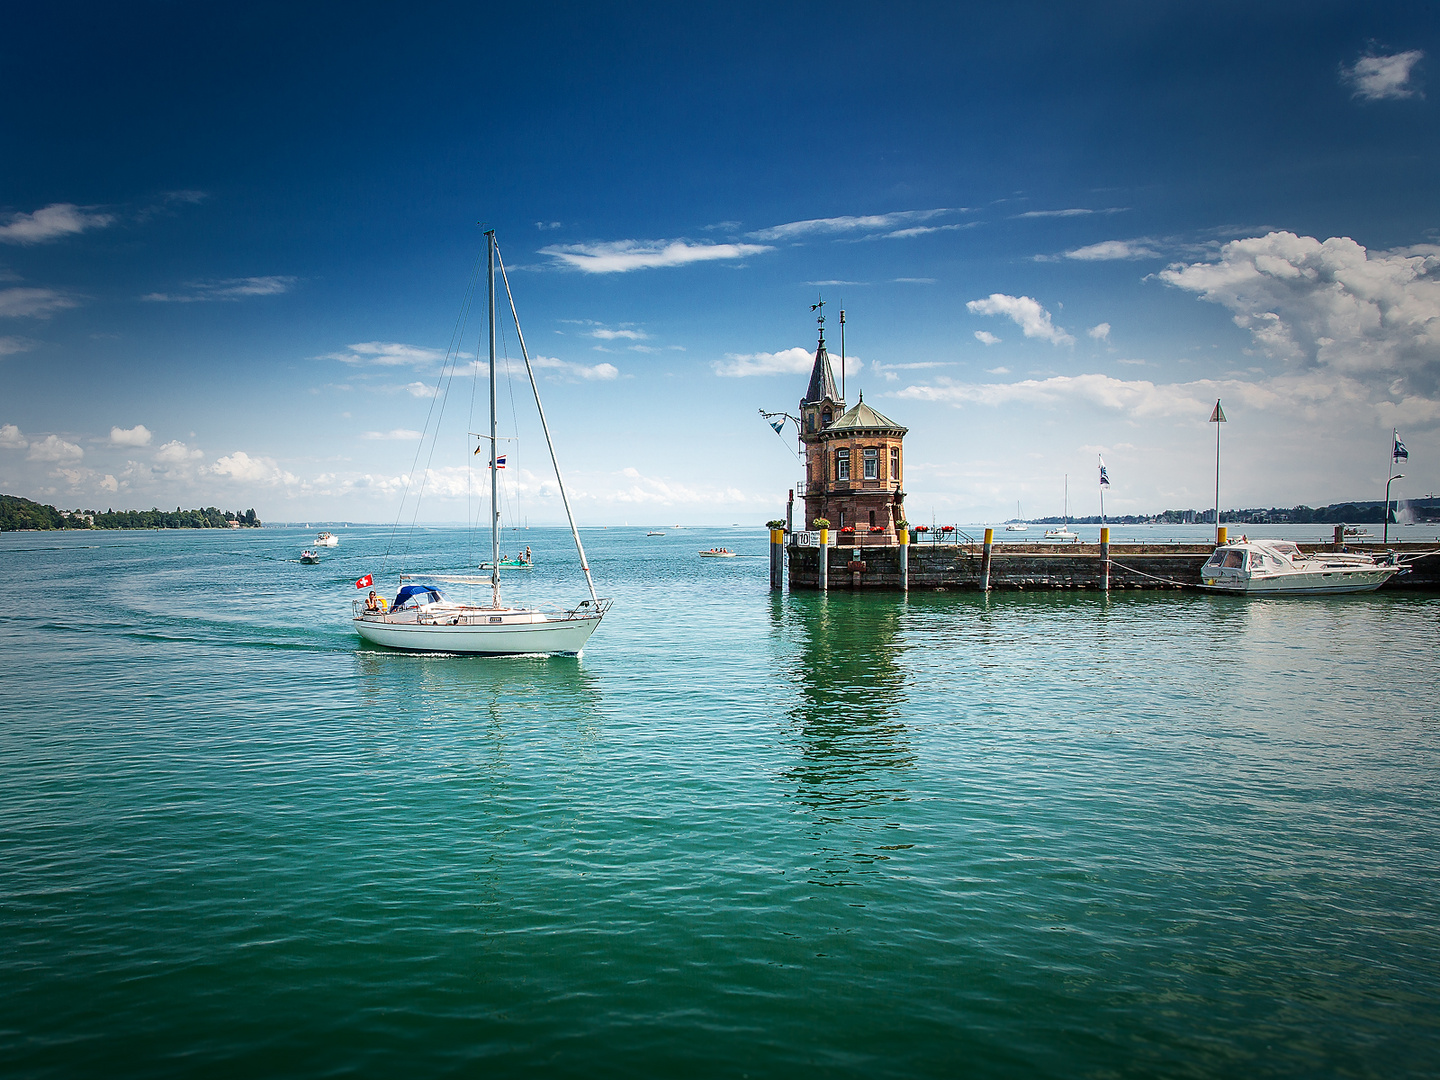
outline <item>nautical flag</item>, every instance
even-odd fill
[[[356,581],[355,584],[356,589],[362,589],[372,586],[373,582],[372,575],[367,574]]]
[[[505,455],[500,455],[495,460],[495,467],[498,469],[502,469],[506,468],[506,461],[507,459]]]
[[[1403,442],[1398,437],[1398,432],[1393,435],[1394,440],[1392,452],[1392,461],[1408,460],[1408,451]]]
[[[1218,398],[1208,422],[1213,423],[1221,423],[1228,422],[1222,410],[1220,401]]]
[[[1099,460],[1099,483],[1101,487],[1110,486],[1110,482],[1107,470],[1102,457]]]
[[[777,434],[781,434],[785,422],[783,419],[779,421],[771,421],[770,425]]]

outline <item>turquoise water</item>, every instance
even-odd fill
[[[368,1075],[1327,1076],[1431,1076],[1440,1054],[1440,687],[1436,598],[1390,595],[1264,601],[1200,595],[789,595],[769,593],[763,532],[589,530],[595,577],[617,604],[580,659],[407,656],[360,646],[347,624],[355,577],[381,571],[386,530],[348,529],[318,568],[295,561],[313,531],[244,532],[0,535],[4,707],[0,726],[0,1071],[8,1076]],[[541,568],[515,579],[532,600],[580,598],[562,532],[534,529],[505,539],[534,547]],[[440,529],[417,534],[412,565],[463,569],[464,533]],[[698,560],[710,545],[741,551],[737,560]]]

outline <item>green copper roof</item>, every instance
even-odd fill
[[[864,402],[862,393],[860,401],[841,416],[826,430],[832,432],[844,430],[857,431],[882,430],[899,431],[902,435],[909,430],[879,413]]]

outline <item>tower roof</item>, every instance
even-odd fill
[[[864,402],[862,394],[859,402],[839,417],[827,430],[827,434],[840,432],[891,431],[904,435],[909,430],[879,413]]]
[[[836,385],[827,350],[822,336],[818,344],[808,388],[800,404],[819,402],[827,398],[833,401],[841,400]]]

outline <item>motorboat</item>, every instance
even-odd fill
[[[412,574],[400,574],[400,587],[393,604],[354,602],[353,626],[361,639],[374,644],[402,650],[493,655],[522,654],[579,654],[609,609],[612,601],[598,596],[565,487],[539,395],[537,377],[523,337],[513,297],[492,229],[487,234],[487,263],[490,421],[488,438],[490,486],[491,550],[489,577]],[[501,558],[498,472],[505,462],[497,453],[499,442],[496,412],[496,269],[498,264],[540,423],[550,454],[558,489],[590,596],[571,607],[552,610],[506,605],[501,598],[501,567],[517,565]],[[490,604],[454,602],[443,596],[439,584],[490,586]],[[456,349],[447,359],[449,373],[437,383],[437,397],[462,365],[463,354]],[[356,582],[357,589],[371,584],[371,574]],[[466,459],[488,449],[484,440]]]
[[[667,534],[662,531],[650,531],[645,534],[649,537],[665,536]]]
[[[1374,591],[1391,577],[1404,571],[1405,567],[1393,555],[1382,561],[1368,554],[1346,552],[1304,553],[1294,542],[1278,540],[1250,540],[1243,537],[1238,541],[1218,547],[1201,569],[1201,580],[1207,588],[1249,595],[1335,594]]]
[[[300,556],[300,563],[307,565],[317,565],[320,561],[320,557],[318,552],[312,549],[304,549]]]
[[[329,547],[333,547],[338,546],[339,539],[330,532],[320,532],[317,536],[315,543],[316,546]]]
[[[713,548],[706,550],[702,550],[698,553],[700,557],[709,558],[731,558],[736,557],[736,553],[724,548]]]

